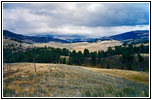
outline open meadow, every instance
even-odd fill
[[[75,66],[62,64],[40,63],[35,63],[36,68],[36,72],[35,73],[34,63],[12,63],[8,64],[4,64],[3,81],[3,95],[9,97],[91,97],[99,97],[97,96],[104,97],[148,97],[149,95],[149,74],[146,72],[140,72],[124,70],[93,68],[86,67],[80,66]]]

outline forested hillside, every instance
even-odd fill
[[[109,47],[107,51],[90,52],[88,49],[85,49],[83,53],[80,51],[76,52],[74,49],[72,52],[65,48],[61,49],[60,48],[44,47],[30,47],[26,49],[22,49],[22,45],[16,45],[12,44],[4,47],[3,52],[3,62],[6,63],[24,62],[28,62],[47,63],[60,63],[72,65],[79,65],[92,66],[104,68],[115,68],[132,70],[142,70],[144,71],[149,69],[148,66],[148,61],[149,61],[148,57],[142,56],[142,54],[148,54],[149,52],[149,46],[142,45],[138,46],[135,46],[131,44],[124,46],[115,46],[114,48],[110,47]],[[112,66],[116,64],[119,64],[116,66]]]

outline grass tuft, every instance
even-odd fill
[[[149,96],[149,92],[148,94],[147,90],[139,91],[139,90],[135,88],[125,87],[121,89],[119,89],[115,88],[110,85],[108,85],[104,87],[97,87],[89,88],[83,92],[82,96],[85,97],[147,97]]]
[[[3,97],[12,97],[12,96],[15,92],[15,91],[8,89],[3,89]]]

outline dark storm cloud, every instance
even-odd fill
[[[52,33],[52,32],[60,34],[96,34],[95,36],[115,33],[122,32],[120,28],[124,28],[123,31],[126,31],[142,29],[148,29],[149,19],[149,4],[147,3],[3,3],[3,28],[9,30],[23,34],[36,33]]]

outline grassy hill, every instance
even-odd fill
[[[56,42],[40,43],[36,43],[30,44],[23,42],[24,43],[20,43],[17,41],[12,40],[7,38],[6,40],[4,37],[3,41],[3,45],[6,46],[9,44],[14,44],[14,45],[18,44],[17,45],[21,44],[22,46],[26,48],[29,47],[33,46],[38,47],[43,47],[47,46],[47,47],[62,48],[66,48],[71,51],[74,50],[78,51],[82,51],[83,53],[84,49],[89,49],[89,51],[97,51],[102,50],[106,51],[108,47],[112,47],[122,45],[122,43],[118,41],[114,40],[105,41],[101,41],[92,43],[85,42],[71,43],[62,43]]]
[[[71,43],[65,43],[67,44],[63,43],[52,42],[44,43],[36,43],[29,45],[32,46],[30,45],[37,47],[45,47],[43,46],[58,48],[66,48],[70,50],[70,51],[74,50],[83,52],[85,48],[86,49],[89,49],[89,51],[97,51],[102,50],[106,51],[108,47],[112,47],[121,45],[123,44],[118,41],[114,40],[109,40],[111,41],[102,41],[91,43],[85,42]]]
[[[86,96],[97,97],[99,96],[104,97],[148,97],[149,95],[149,85],[148,87],[149,81],[149,77],[148,73],[124,70],[108,69],[94,68],[90,68],[82,66],[74,66],[61,64],[41,63],[37,63],[35,64],[36,68],[36,73],[34,67],[34,63],[11,63],[9,64],[4,64],[3,81],[3,96],[20,97],[82,97]],[[7,70],[11,67],[11,71]]]
[[[4,37],[3,42],[3,46],[7,46],[12,44],[16,45],[20,45],[20,44],[25,48],[29,47],[30,45],[31,47],[31,44],[23,43],[25,42],[21,43],[20,42],[9,39],[5,39]]]

